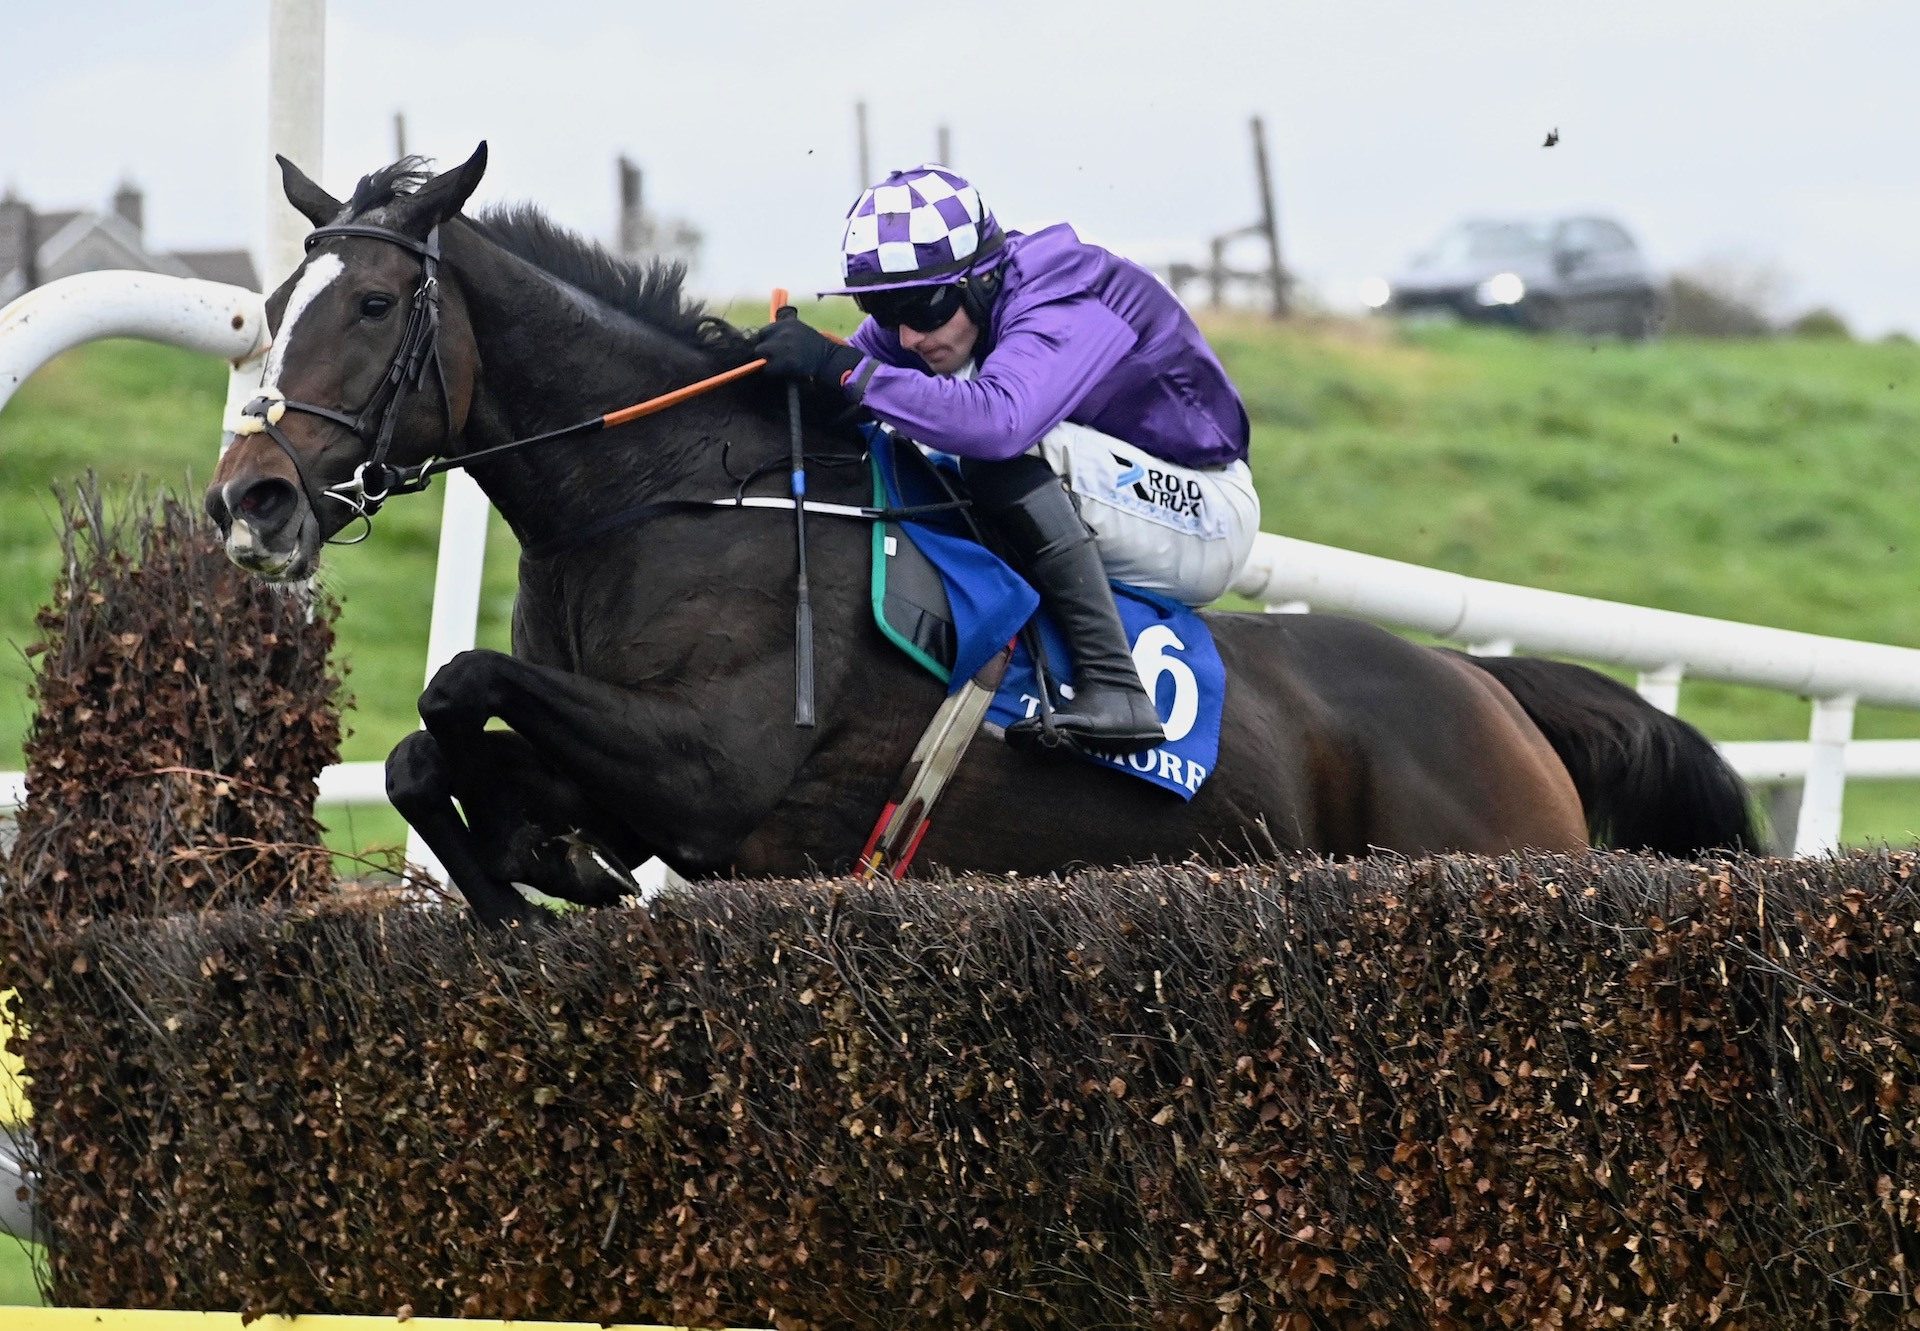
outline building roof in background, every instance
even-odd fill
[[[176,251],[170,256],[190,269],[196,278],[238,286],[253,290],[260,290],[260,283],[251,254],[243,249],[224,249],[220,250]]]
[[[107,247],[124,251],[129,261],[150,271],[190,276],[259,290],[259,279],[250,254],[242,248],[169,252],[147,249],[137,227],[112,210],[101,211],[70,209],[34,212],[34,232],[39,251],[39,265],[43,274],[59,270],[63,258],[88,236],[97,234],[113,243]],[[22,282],[24,229],[18,224],[19,212],[10,206],[0,216],[0,293],[11,294]],[[9,195],[4,203],[17,206],[25,202]]]

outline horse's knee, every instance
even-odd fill
[[[386,790],[390,803],[411,821],[414,814],[439,806],[452,797],[451,770],[439,745],[428,732],[420,731],[409,735],[392,750],[385,765]]]
[[[500,664],[505,658],[498,652],[477,649],[460,652],[436,671],[418,700],[418,712],[429,729],[465,721],[481,722],[496,713]]]

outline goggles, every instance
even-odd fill
[[[853,294],[856,304],[863,312],[887,329],[897,329],[903,325],[920,333],[933,333],[947,324],[962,306],[961,288],[954,284],[936,286],[920,286]]]

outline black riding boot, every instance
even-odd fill
[[[1137,753],[1161,744],[1165,737],[1153,703],[1144,691],[1125,638],[1106,573],[1091,532],[1061,479],[1038,457],[1025,455],[1001,462],[964,461],[962,471],[977,514],[1009,547],[1019,570],[1034,583],[1048,612],[1066,637],[1076,665],[1073,697],[1064,709],[1052,712],[1052,725],[1089,749],[1118,754]],[[1009,726],[1007,739],[1015,744],[1043,740],[1045,728],[1038,717]]]

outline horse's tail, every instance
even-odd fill
[[[1689,857],[1713,850],[1761,851],[1762,844],[1745,784],[1714,747],[1696,728],[1654,707],[1629,688],[1590,669],[1557,661],[1525,657],[1468,657],[1509,691],[1545,736],[1572,777],[1595,845]]]

